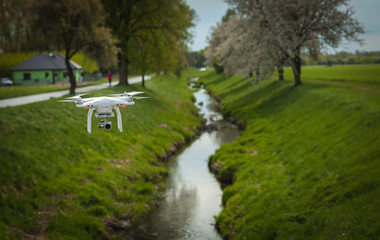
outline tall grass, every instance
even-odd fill
[[[225,114],[246,122],[246,127],[242,135],[236,142],[225,145],[210,159],[211,164],[216,165],[221,169],[219,173],[221,179],[232,184],[224,189],[223,199],[224,209],[217,219],[217,225],[224,237],[228,239],[377,239],[380,233],[380,167],[380,96],[372,93],[307,81],[301,86],[293,88],[291,80],[280,82],[276,81],[264,83],[260,86],[252,85],[253,79],[237,77],[226,77],[210,72],[202,80],[214,95],[220,99]],[[334,79],[345,79],[345,75],[340,77],[330,72],[331,68],[318,71],[319,76],[326,76],[327,81]],[[368,75],[368,79],[374,82],[377,77]],[[308,70],[304,68],[304,77]],[[362,82],[359,78],[354,81]]]
[[[146,88],[135,86],[120,86],[92,93],[89,97],[126,91],[143,91],[151,98],[136,101],[136,105],[122,109],[124,132],[120,134],[116,127],[116,119],[112,119],[115,126],[109,131],[96,128],[98,119],[93,119],[93,133],[89,136],[86,130],[87,110],[76,108],[74,104],[59,103],[56,99],[12,108],[0,109],[0,149],[1,153],[0,164],[0,236],[11,239],[28,238],[67,239],[100,239],[111,238],[113,233],[118,230],[128,228],[152,207],[155,193],[168,173],[163,157],[171,155],[168,149],[174,150],[193,136],[200,126],[196,108],[191,101],[191,94],[187,88],[188,75],[184,75],[181,79],[173,75],[157,76],[146,83]]]

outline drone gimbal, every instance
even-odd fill
[[[111,109],[111,112],[103,113],[95,113],[95,117],[101,119],[101,121],[98,125],[98,128],[103,128],[108,130],[112,128],[112,122],[107,122],[107,118],[114,117],[114,114]],[[116,111],[117,117],[118,130],[122,133],[122,121],[121,114],[119,108],[120,107],[114,107],[115,111]],[[87,130],[90,135],[91,133],[91,126],[92,122],[91,120],[93,112],[95,108],[89,108],[87,122]]]

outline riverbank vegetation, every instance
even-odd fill
[[[380,171],[378,167],[380,159],[380,93],[360,88],[361,84],[367,80],[378,83],[371,86],[378,90],[380,80],[377,75],[363,74],[357,80],[355,74],[348,74],[350,69],[345,69],[342,75],[332,73],[341,71],[335,67],[329,68],[303,67],[304,84],[297,87],[292,86],[292,75],[283,81],[273,80],[256,84],[255,78],[231,77],[217,74],[210,70],[200,79],[215,96],[220,100],[224,114],[245,123],[245,129],[237,141],[223,146],[210,159],[210,163],[222,181],[229,184],[224,190],[223,199],[224,209],[216,219],[219,230],[225,239],[376,239],[380,232],[380,186]],[[338,81],[351,84],[337,86],[329,83]],[[364,66],[361,72],[368,72]]]
[[[355,53],[348,52],[344,51],[339,52],[333,53],[328,54],[326,53],[318,55],[318,59],[313,58],[307,54],[303,54],[302,59],[303,64],[310,65],[337,65],[350,64],[348,65],[355,64],[380,64],[380,51],[355,51]]]
[[[364,33],[364,27],[354,17],[354,10],[350,8],[348,0],[336,1],[337,0],[307,2],[303,1],[294,2],[287,0],[268,1],[260,0],[255,1],[227,0],[232,6],[222,18],[222,23],[217,24],[212,30],[208,47],[205,51],[206,63],[213,66],[217,72],[223,72],[229,75],[238,75],[251,76],[255,73],[257,77],[276,67],[279,74],[279,78],[282,79],[283,67],[288,63],[292,68],[295,86],[301,84],[302,55],[308,52],[310,57],[317,59],[321,53],[321,49],[327,46],[335,48],[344,40],[353,41],[360,41],[359,35]]]
[[[118,232],[132,226],[135,221],[152,207],[155,194],[167,174],[166,162],[169,157],[196,134],[201,124],[197,114],[197,109],[192,103],[192,94],[187,88],[186,74],[179,78],[172,74],[157,76],[148,81],[144,89],[135,85],[114,87],[94,92],[88,96],[99,96],[126,91],[144,91],[150,98],[136,101],[136,105],[121,110],[125,130],[121,135],[115,126],[110,131],[96,129],[97,119],[93,118],[93,133],[89,136],[86,130],[87,111],[70,104],[57,102],[57,99],[16,107],[0,109],[0,149],[1,153],[0,184],[0,236],[5,239],[108,239]]]

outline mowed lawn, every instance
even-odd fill
[[[224,209],[217,219],[217,226],[225,239],[379,239],[380,230],[380,94],[360,88],[364,83],[371,83],[376,90],[379,83],[379,65],[365,66],[319,66],[302,67],[303,85],[294,88],[292,77],[287,68],[285,81],[263,81],[257,86],[253,78],[231,77],[218,75],[211,71],[206,73],[200,79],[220,101],[225,115],[245,123],[246,127],[237,141],[223,146],[209,160],[214,169],[220,169],[219,174],[220,179],[229,184],[224,190],[223,199]],[[330,82],[340,82],[351,84],[335,85]]]
[[[360,84],[372,83],[373,84],[380,85],[380,64],[372,65],[334,65],[330,67],[325,65],[311,66],[306,66],[302,67],[302,71],[301,76],[304,81],[312,80],[335,81],[346,82],[346,83],[350,82]],[[287,80],[293,78],[293,74],[291,68],[287,67],[285,70],[285,76]]]

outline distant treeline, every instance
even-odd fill
[[[348,64],[380,64],[380,51],[355,51],[355,53],[354,53],[343,51],[332,54],[323,54],[319,56],[317,60],[311,58],[310,56],[304,55],[302,59],[303,59],[303,65],[325,65]]]
[[[194,51],[187,54],[187,61],[189,66],[196,67],[198,68],[205,67],[205,63],[206,59],[204,53],[205,49],[198,51]]]
[[[380,64],[380,51],[355,51],[354,53],[350,52],[342,51],[334,54],[322,54],[318,56],[318,59],[314,59],[307,54],[303,54],[302,59],[302,65],[337,65],[342,64],[340,65],[349,64]],[[187,57],[189,65],[195,67],[200,68],[205,66],[205,58],[204,53],[205,49],[197,52],[195,51],[190,53]]]

